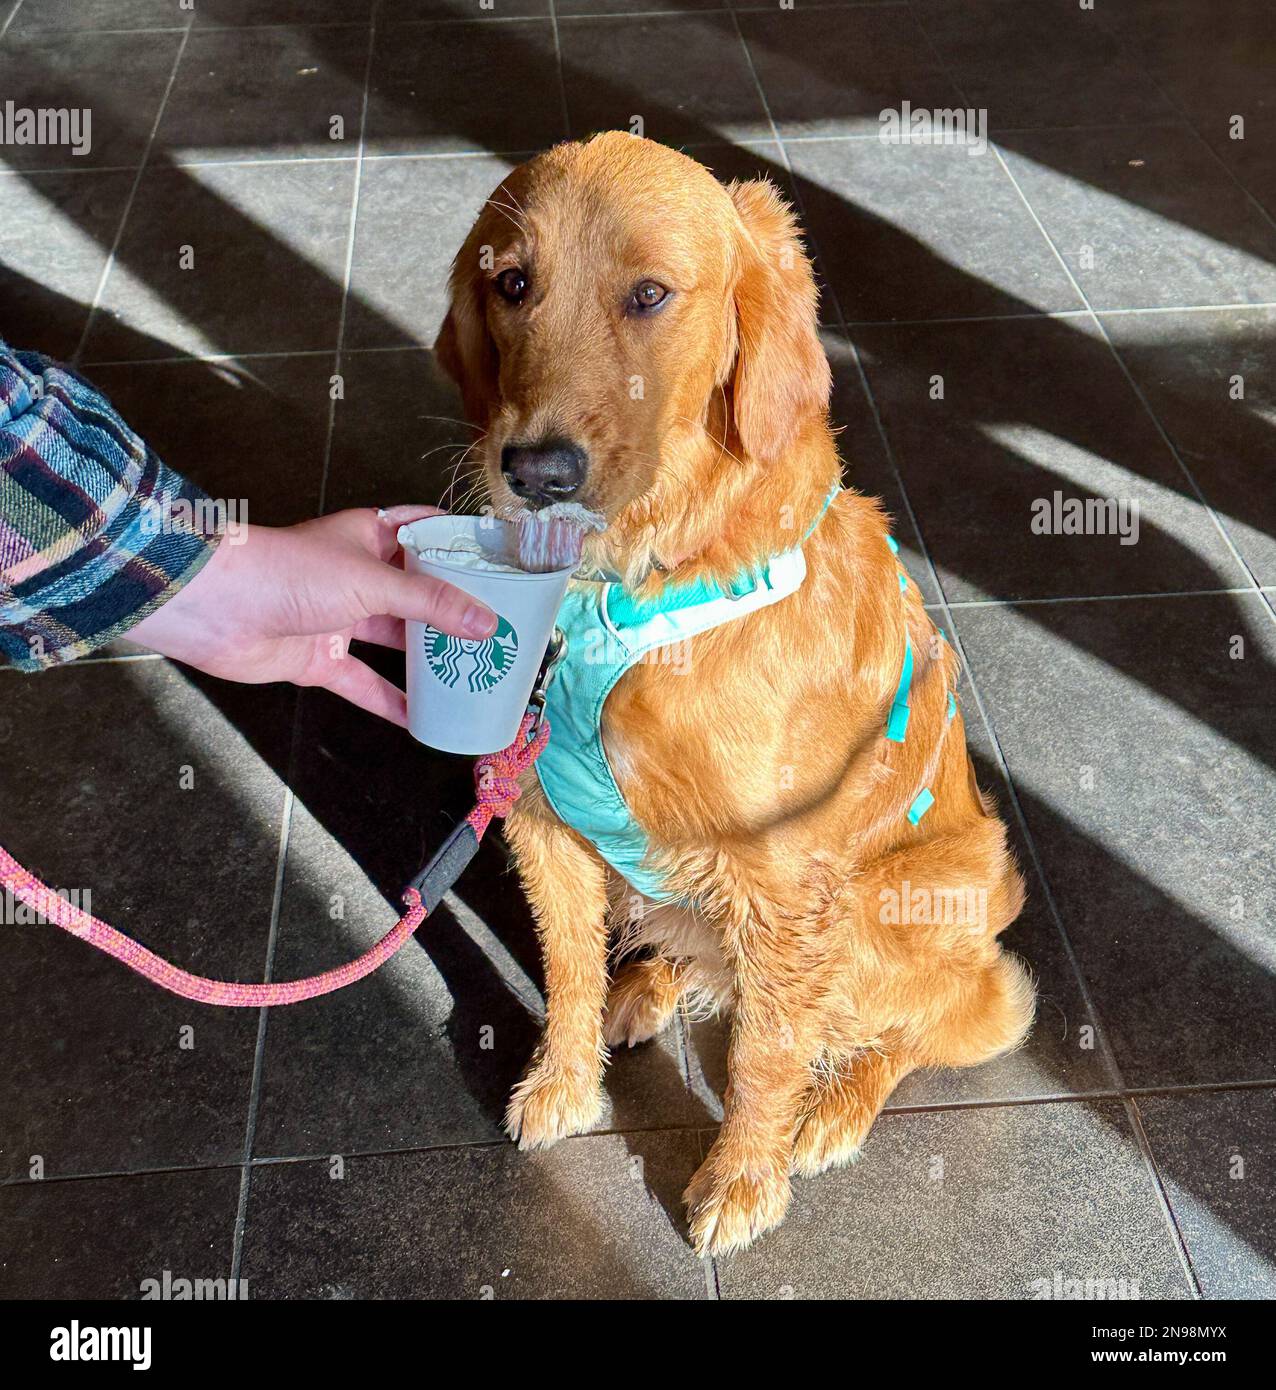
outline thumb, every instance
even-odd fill
[[[470,639],[481,639],[491,636],[497,625],[497,615],[487,606],[458,588],[434,577],[407,573],[386,563],[375,563],[370,584],[361,589],[368,617],[387,615],[407,620],[426,623],[449,635]]]

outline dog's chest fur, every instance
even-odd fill
[[[613,921],[617,930],[617,947],[622,954],[641,949],[651,951],[671,961],[678,961],[686,972],[692,990],[696,991],[707,1006],[730,1007],[733,993],[732,976],[725,959],[719,930],[694,907],[677,903],[659,903],[640,894],[614,872],[610,876]],[[632,745],[606,716],[603,721],[603,743],[616,783],[623,796],[637,775],[632,756]]]

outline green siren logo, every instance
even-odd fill
[[[518,635],[507,620],[499,618],[496,633],[484,640],[461,639],[440,632],[427,625],[424,630],[424,645],[427,662],[434,675],[447,687],[454,688],[464,679],[468,690],[477,693],[492,689],[503,679],[514,662],[518,649]]]

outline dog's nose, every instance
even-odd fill
[[[584,450],[566,439],[556,438],[533,445],[511,444],[503,447],[501,457],[502,471],[509,486],[518,495],[536,503],[547,504],[569,500],[578,492],[585,478],[588,460]]]

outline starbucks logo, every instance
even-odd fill
[[[454,688],[463,681],[470,692],[479,693],[495,687],[504,677],[514,662],[518,649],[517,634],[507,620],[499,617],[496,632],[489,638],[482,640],[463,639],[444,634],[426,625],[424,635],[426,660],[433,674],[447,687]]]

